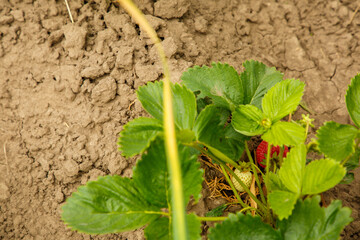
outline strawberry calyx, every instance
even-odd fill
[[[266,161],[268,144],[266,141],[262,141],[257,148],[256,153],[256,158],[259,165],[263,168],[267,167],[266,166]],[[272,146],[270,153],[270,158],[273,159],[278,159],[278,157],[280,153],[280,147],[278,146]],[[283,158],[284,156],[285,158],[289,150],[287,146],[284,146]]]
[[[267,118],[266,118],[262,120],[261,119],[260,125],[264,127],[265,129],[269,129],[270,128],[272,124],[271,119]]]
[[[241,172],[247,172],[251,170],[251,166],[250,162],[240,162],[239,165]]]

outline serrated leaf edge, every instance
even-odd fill
[[[124,152],[122,148],[123,147],[122,143],[125,142],[122,140],[125,134],[127,129],[132,122],[142,118],[138,118],[131,121],[130,121],[123,126],[123,130],[119,133],[119,135],[117,143],[119,145],[118,150],[119,151],[121,151],[121,154],[125,157],[129,158],[139,154],[143,154],[150,146],[153,141],[160,135],[163,133],[161,132],[160,132],[149,139],[148,143],[144,149],[138,153],[135,153],[130,155],[124,154]],[[155,119],[154,117],[153,119]]]
[[[318,140],[317,139],[318,145],[318,147],[322,153],[324,153],[325,156],[331,159],[331,156],[329,156],[326,154],[324,152],[321,148],[322,145],[320,144],[319,139],[322,137],[320,137],[322,134],[322,129],[323,129],[330,124],[335,123],[336,126],[340,126],[341,125],[346,126],[350,126],[354,127],[351,125],[345,124],[341,124],[334,121],[326,121],[317,131],[316,136]],[[347,156],[351,156],[355,153],[356,145],[356,140],[357,136],[355,136],[352,145],[352,150],[350,154]],[[358,136],[360,132],[360,130],[359,129],[358,132]],[[334,160],[338,162],[335,158]]]
[[[251,59],[252,60],[246,60],[246,61],[242,63],[242,67],[243,66],[245,70],[240,74],[240,80],[243,73],[244,75],[247,70],[245,65],[248,64],[250,64],[254,62],[255,63],[260,64],[264,64],[262,65],[266,66],[266,72],[273,70],[274,72],[279,73],[282,75],[283,78],[284,74],[279,71],[277,71],[275,67],[269,67],[265,64],[259,61]],[[253,102],[253,101],[255,94],[254,94],[251,99],[250,103],[248,104],[252,104]],[[255,93],[260,85],[261,84],[259,84],[255,91]],[[272,88],[268,89],[268,92],[270,89]],[[274,87],[276,85],[275,83]],[[266,91],[265,95],[267,93]]]
[[[348,112],[354,124],[359,128],[360,128],[360,123],[356,123],[354,120],[352,115],[349,111],[348,104],[349,104],[347,98],[348,100],[348,95],[350,95],[351,90],[354,86],[355,82],[358,81],[360,82],[360,73],[358,74],[351,79],[350,85],[349,85],[345,95],[345,101],[347,109]],[[358,106],[359,107],[360,109],[360,106]]]

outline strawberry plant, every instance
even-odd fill
[[[351,80],[346,96],[346,106],[355,126],[328,122],[318,129],[317,138],[306,144],[307,135],[311,120],[307,115],[300,121],[283,121],[284,117],[296,111],[302,98],[305,84],[299,80],[291,79],[284,80],[281,73],[259,62],[251,60],[243,63],[244,71],[240,74],[228,64],[214,63],[210,66],[196,66],[183,73],[181,84],[169,83],[165,66],[165,81],[152,82],[137,89],[137,96],[143,107],[152,117],[142,117],[128,122],[120,133],[118,142],[121,153],[126,157],[141,155],[133,171],[133,177],[106,176],[82,186],[68,199],[62,209],[62,218],[67,225],[74,230],[91,234],[122,232],[144,227],[146,239],[201,239],[201,221],[222,221],[209,230],[208,239],[338,239],[342,230],[351,220],[351,210],[342,206],[340,201],[334,201],[327,207],[321,207],[319,194],[342,182],[350,182],[353,176],[350,171],[359,166],[360,146],[360,74]],[[243,208],[238,213],[220,217],[225,208],[221,206],[212,213],[204,217],[185,212],[185,206],[192,198],[196,201],[200,200],[203,178],[203,172],[197,159],[200,154],[208,156],[214,163],[219,165],[239,204]],[[255,162],[247,144],[255,136],[260,136],[264,142],[259,145]],[[308,161],[307,154],[311,151],[316,151],[325,157]],[[253,177],[259,194],[249,189]],[[243,199],[248,196],[257,205],[249,206]],[[123,5],[130,12],[133,5]],[[247,157],[244,162],[241,157],[245,151]],[[261,164],[266,169],[259,169],[257,162]],[[241,197],[237,191],[245,191]],[[149,29],[150,36],[156,35]],[[159,40],[154,36],[154,43]]]
[[[257,61],[248,61],[243,64],[246,71],[240,74],[227,64],[215,63],[210,67],[204,66],[191,68],[182,75],[183,84],[170,84],[173,98],[174,118],[180,160],[185,202],[189,202],[191,195],[196,201],[200,198],[203,171],[196,160],[200,153],[208,156],[222,168],[232,186],[239,203],[244,209],[251,209],[236,192],[244,191],[257,203],[256,216],[247,215],[243,213],[232,214],[222,223],[210,230],[209,239],[244,238],[251,235],[255,240],[262,236],[267,239],[333,239],[338,237],[343,227],[351,221],[349,209],[341,207],[340,201],[335,201],[326,208],[321,207],[317,195],[333,187],[342,181],[346,173],[357,167],[359,162],[360,110],[354,106],[360,103],[360,74],[352,80],[346,96],[347,108],[356,126],[344,125],[333,122],[327,122],[318,130],[317,139],[305,144],[307,133],[311,121],[306,115],[301,122],[306,126],[294,121],[282,121],[282,118],[295,111],[299,104],[304,90],[304,83],[294,79],[282,80],[282,74]],[[172,232],[170,227],[171,193],[164,143],[163,108],[162,104],[164,83],[160,81],[148,84],[139,88],[136,93],[144,108],[152,117],[148,118],[142,117],[129,122],[125,126],[119,137],[119,149],[126,158],[142,153],[142,158],[136,165],[132,179],[115,176],[102,177],[82,187],[68,199],[63,208],[63,220],[73,229],[89,233],[121,232],[145,226],[145,234],[148,239],[170,239]],[[186,218],[190,239],[200,239],[200,221],[224,220],[224,217],[204,217],[188,214]],[[248,148],[249,137],[259,135],[263,140],[256,150],[257,161],[264,161],[265,170],[260,172]],[[326,158],[314,160],[307,164],[307,152],[317,148]],[[256,197],[249,189],[252,176],[256,178],[259,193]],[[203,109],[197,112],[197,102],[204,97],[210,99]],[[240,162],[243,151],[247,152],[248,162]],[[277,155],[276,164],[270,168],[270,159]],[[267,195],[262,191],[263,185],[261,179],[265,180]],[[305,232],[309,236],[301,238]],[[317,227],[313,229],[314,221]]]

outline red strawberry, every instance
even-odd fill
[[[258,164],[262,167],[265,168],[266,166],[265,164],[268,145],[269,144],[265,141],[262,141],[257,148],[256,152],[256,156]],[[270,157],[272,158],[276,156],[273,156],[275,152],[277,153],[276,155],[277,157],[280,153],[280,147],[278,146],[274,147],[274,145],[271,149]],[[288,147],[286,145],[284,149],[283,157],[287,157],[286,156],[289,151]]]

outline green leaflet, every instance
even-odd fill
[[[223,204],[213,209],[205,214],[206,217],[218,217],[223,215],[225,210],[226,209],[228,205],[227,204]]]
[[[232,113],[232,124],[235,130],[242,134],[249,136],[253,136],[263,134],[262,139],[276,146],[277,145],[283,145],[294,146],[304,141],[305,139],[305,129],[296,123],[282,122],[277,122],[282,118],[295,110],[299,103],[303,94],[304,87],[304,83],[297,80],[285,80],[278,83],[267,92],[262,100],[263,112],[256,107],[251,105],[240,105]]]
[[[358,129],[354,126],[341,124],[330,121],[332,122],[327,122],[319,129],[317,133],[318,141],[319,145],[318,146],[321,151],[328,157],[333,159],[339,161],[339,162],[343,160],[351,154],[355,153],[355,140],[358,133]]]
[[[194,130],[197,140],[204,144],[208,147],[213,148],[219,151],[224,154],[231,159],[235,161],[239,159],[244,150],[244,141],[246,137],[236,132],[230,123],[225,128],[225,125],[230,114],[226,109],[220,108],[213,105],[208,105],[199,115],[196,121],[195,125]]]
[[[326,208],[322,208],[319,206],[320,196],[306,199],[305,201],[298,200],[292,215],[287,219],[278,222],[278,229],[279,227],[283,239],[288,240],[328,240],[339,239],[341,231],[347,224],[351,222],[351,210],[347,208],[341,208],[341,201],[334,201]]]
[[[347,172],[343,179],[342,180],[339,184],[351,184],[354,180],[355,178],[354,173],[350,172]]]
[[[351,83],[348,88],[346,95],[346,104],[349,114],[351,117],[356,126],[360,128],[360,74],[357,74],[351,81]]]
[[[145,151],[150,145],[151,141],[155,139],[157,136],[163,132],[163,125],[161,121],[156,119],[150,118],[146,118],[142,117],[133,120],[127,123],[124,127],[123,131],[121,131],[119,137],[118,141],[119,149],[125,157],[130,157],[139,154]]]
[[[137,186],[139,186],[139,192],[152,203],[163,208],[167,207],[170,196],[169,189],[170,184],[168,181],[169,172],[168,171],[164,143],[163,139],[157,138],[151,145],[147,153],[142,156],[142,159],[138,161],[133,173],[133,179]],[[192,194],[197,201],[201,197],[202,181],[202,170],[200,170],[200,164],[197,160],[198,152],[191,148],[179,144],[178,149],[180,162],[182,169],[184,195],[186,204]]]
[[[79,188],[67,201],[63,208],[62,218],[67,225],[75,230],[88,233],[106,233],[119,232],[131,230],[141,227],[155,220],[161,216],[161,208],[169,208],[170,196],[170,183],[168,178],[169,174],[167,167],[164,143],[162,139],[157,138],[152,143],[147,152],[137,164],[134,170],[133,179],[123,178],[119,176],[112,176],[100,177],[99,180],[87,183],[87,185]],[[199,169],[200,165],[196,160],[198,152],[188,147],[179,145],[179,158],[181,165],[185,198],[186,204],[192,194],[195,199],[199,199],[202,186],[202,178],[203,172]]]
[[[333,160],[329,159],[323,159],[317,160],[311,162],[306,166],[303,184],[302,194],[317,194],[325,191],[333,187],[337,184],[342,180],[346,173],[346,169],[337,162]]]
[[[186,86],[181,86],[178,84],[173,84],[172,87],[173,106],[174,112],[174,120],[179,129],[192,129],[197,115],[196,99],[194,93],[190,90],[185,87]]]
[[[341,181],[345,175],[346,171],[341,165],[333,160],[324,159],[313,161],[306,165],[306,148],[304,144],[301,144],[292,148],[285,159],[278,173],[278,179],[274,174],[270,175],[271,179],[271,186],[275,186],[269,196],[269,202],[271,207],[280,219],[287,218],[290,214],[296,199],[297,198],[302,195],[311,195],[323,192],[333,187]]]
[[[270,171],[269,174],[270,183],[270,187],[271,191],[289,191],[286,187],[282,182],[279,177],[277,173],[276,175],[275,173]]]
[[[195,96],[191,91],[184,86],[180,86],[179,84],[171,84],[172,95],[173,99],[174,118],[175,124],[179,130],[188,129],[192,129],[197,113],[196,101]],[[137,91],[138,98],[142,104],[145,110],[158,120],[163,121],[163,82],[157,82],[153,83],[151,82],[144,86],[140,87]]]
[[[350,184],[354,179],[354,173],[350,172],[348,171],[350,171],[358,167],[359,167],[360,155],[360,148],[356,148],[355,152],[344,165],[345,169],[346,167],[347,172],[345,176],[340,183],[341,184]]]
[[[145,86],[140,87],[137,92],[139,100],[140,100],[143,106],[155,119],[149,118],[139,118],[131,121],[124,126],[124,130],[120,134],[119,140],[118,142],[120,150],[124,156],[129,157],[142,153],[148,148],[151,141],[163,132],[163,111],[162,107],[163,95],[163,82],[156,82],[154,83],[149,83]],[[194,94],[184,86],[181,86],[177,84],[172,84],[171,86],[173,98],[174,116],[175,123],[177,127],[180,141],[184,142],[188,142],[193,139],[194,135],[191,131],[193,127],[197,113],[196,106],[196,100]]]
[[[287,79],[278,83],[267,92],[262,100],[262,107],[264,114],[274,122],[275,122],[281,119],[292,112],[295,111],[301,100],[303,93],[305,85],[304,83],[298,80],[291,79]]]
[[[245,70],[240,76],[243,83],[244,89],[244,99],[243,104],[251,104],[255,106],[261,110],[261,103],[262,99],[268,90],[277,83],[281,81],[283,77],[283,74],[277,71],[274,67],[270,68],[258,61],[251,60],[243,63]]]
[[[196,101],[197,106],[197,110],[198,114],[208,105],[213,103],[212,102],[210,98],[206,97],[204,98],[198,98]],[[196,96],[196,93],[195,94]]]
[[[162,107],[163,101],[163,83],[162,81],[159,81],[155,82],[149,82],[144,86],[139,87],[137,91],[136,90],[137,96],[142,105],[145,110],[155,118],[161,121],[163,121],[163,105]]]
[[[280,219],[286,218],[291,215],[291,213],[297,200],[300,195],[305,170],[306,158],[306,148],[304,144],[301,144],[297,146],[292,148],[285,159],[277,175],[273,174],[270,175],[271,179],[271,190],[272,191],[269,195],[269,202],[271,207]]]
[[[302,183],[304,178],[306,159],[306,148],[304,144],[301,144],[292,148],[285,159],[280,169],[278,174],[282,183],[292,192],[296,193],[299,195],[301,192]]]
[[[260,124],[264,118],[263,114],[260,109],[252,105],[240,105],[232,114],[232,124],[233,126],[236,131],[247,136],[252,136],[259,135],[265,132],[267,130],[262,126]]]
[[[136,229],[156,219],[159,215],[147,213],[153,211],[160,211],[160,207],[151,206],[145,198],[140,193],[132,180],[127,178],[116,176],[111,176],[101,177],[96,181],[89,182],[84,186],[79,187],[77,192],[73,193],[71,197],[67,199],[66,203],[62,208],[62,219],[71,229],[86,233],[93,234],[121,232]]]
[[[243,63],[245,71],[239,76],[235,69],[227,64],[217,63],[212,63],[212,67],[203,66],[203,67],[196,66],[183,73],[181,78],[186,86],[195,92],[201,92],[197,97],[201,99],[207,97],[211,98],[213,102],[216,106],[225,108],[233,112],[237,106],[241,104],[251,104],[261,109],[261,100],[267,91],[278,82],[282,81],[283,74],[279,72],[274,68],[270,68],[258,61],[251,60]]]
[[[150,224],[145,230],[144,232],[147,239],[148,240],[172,240],[171,234],[172,234],[169,230],[169,219],[167,218],[160,218]],[[201,223],[198,219],[194,214],[188,214],[186,216],[188,227],[189,234],[188,239],[195,240],[200,240],[201,238]]]
[[[358,167],[359,166],[360,156],[360,148],[356,148],[355,152],[344,165],[346,167],[347,171],[350,171]]]
[[[294,208],[296,202],[299,196],[297,193],[290,192],[286,191],[274,191],[269,194],[268,200],[271,206],[271,207],[278,216],[279,219],[281,220],[290,216]]]
[[[236,215],[230,214],[228,219],[221,223],[216,225],[213,229],[210,230],[209,239],[212,240],[236,240],[240,239],[255,240],[328,240],[339,239],[341,231],[346,225],[352,221],[351,216],[351,210],[348,208],[343,208],[340,201],[334,201],[326,208],[319,207],[320,197],[316,195],[315,197],[304,200],[306,201],[298,200],[292,214],[288,219],[284,219],[277,222],[277,226],[278,230],[275,230],[268,225],[262,222],[259,216],[253,217],[249,215],[244,215],[240,213]]]
[[[241,213],[235,214],[230,214],[228,218],[220,224],[216,224],[214,228],[211,228],[208,236],[210,240],[236,240],[240,239],[253,240],[280,240],[282,239],[278,231],[274,230],[270,225],[264,223],[259,216],[252,217],[251,215],[245,215]]]
[[[161,217],[154,221],[149,224],[144,231],[144,234],[147,240],[168,240],[172,239],[171,236],[171,234],[169,226],[169,219],[166,217]]]
[[[276,122],[276,123],[272,125],[270,129],[262,135],[262,139],[275,146],[279,145],[280,146],[286,145],[289,146],[294,146],[299,144],[305,141],[305,129],[296,123],[292,122]]]
[[[191,68],[184,72],[181,78],[185,86],[186,86],[194,92],[200,91],[198,98],[203,98],[207,97],[211,98],[214,104],[219,107],[225,108],[231,111],[235,110],[235,107],[243,103],[244,99],[244,87],[241,81],[240,82],[240,77],[234,68],[227,64],[217,63],[212,63],[212,67],[202,66],[204,67],[196,66]]]

